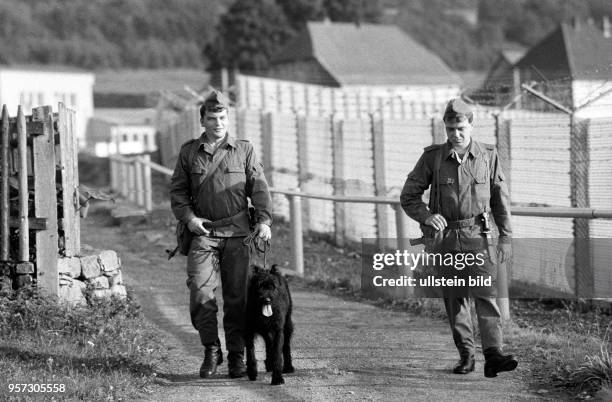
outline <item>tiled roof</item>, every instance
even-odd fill
[[[276,64],[304,60],[316,59],[334,78],[341,85],[401,85],[460,84],[461,80],[440,58],[415,41],[398,27],[389,25],[318,22],[308,22],[305,30],[287,46],[283,52],[272,61]]]

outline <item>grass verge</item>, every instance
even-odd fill
[[[143,393],[154,378],[154,367],[164,356],[156,335],[141,316],[138,305],[132,300],[129,292],[126,300],[115,299],[97,302],[87,307],[71,307],[52,298],[37,294],[30,290],[0,294],[0,365],[2,372],[0,379],[0,399],[33,400],[130,400]],[[42,383],[56,385],[55,390],[63,388],[63,392],[40,392]],[[26,386],[26,391],[16,392],[16,384],[34,384]]]

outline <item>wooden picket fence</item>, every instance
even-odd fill
[[[27,116],[19,105],[16,117],[10,117],[6,105],[2,109],[0,152],[1,171],[0,188],[0,265],[4,274],[10,274],[13,286],[17,287],[33,283],[41,290],[54,295],[59,294],[59,282],[57,263],[59,256],[74,256],[80,253],[79,181],[78,176],[77,140],[75,131],[76,117],[75,111],[66,108],[63,103],[59,103],[57,113],[53,113],[51,106],[43,106],[32,109],[32,114]]]

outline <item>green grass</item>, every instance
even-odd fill
[[[2,372],[0,379],[0,400],[17,397],[35,400],[63,399],[104,400],[128,400],[147,392],[147,386],[153,382],[155,364],[165,357],[157,337],[144,320],[137,305],[128,294],[127,300],[116,299],[98,302],[88,307],[73,307],[60,303],[56,299],[42,296],[29,291],[0,294],[0,365]],[[53,394],[33,393],[22,393],[18,395],[9,391],[9,384],[64,384],[66,392]]]

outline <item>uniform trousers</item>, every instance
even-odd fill
[[[190,291],[190,313],[192,325],[198,330],[202,344],[207,345],[215,342],[218,338],[218,328],[217,317],[218,307],[214,293],[221,279],[224,315],[223,320],[227,350],[231,352],[243,352],[245,346],[244,340],[247,288],[250,260],[249,246],[242,243],[244,237],[232,237],[228,238],[201,236],[194,236],[191,245],[187,261],[187,285]]]
[[[447,270],[442,274],[451,277],[457,276],[468,281],[469,277],[476,278],[476,277],[491,278],[491,286],[485,286],[445,287],[441,290],[451,329],[454,342],[461,357],[474,356],[474,341],[473,328],[470,304],[470,298],[474,299],[475,307],[483,352],[491,348],[502,349],[502,325],[501,314],[496,302],[497,288],[496,290],[497,265],[491,262],[486,251],[482,251],[481,255],[485,255],[484,264],[467,267],[459,271],[453,268]],[[478,253],[478,251],[462,252],[464,255],[468,253]]]

